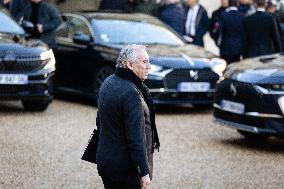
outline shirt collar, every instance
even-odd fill
[[[265,12],[265,9],[263,8],[257,8],[257,11]]]
[[[234,7],[233,6],[226,8],[226,10],[224,11],[229,12],[234,10],[235,11],[239,10],[236,8],[238,7]]]

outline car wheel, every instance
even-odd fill
[[[105,79],[109,76],[114,73],[114,68],[108,65],[104,65],[106,66],[101,67],[97,72],[95,76],[94,83],[94,88],[95,100],[97,103],[97,98],[99,90],[100,87]]]
[[[241,130],[238,130],[239,133],[243,136],[248,139],[252,139],[256,140],[263,139],[263,140],[268,138],[269,136],[270,135],[262,134],[258,134],[245,131]]]
[[[22,103],[25,109],[29,111],[42,111],[46,110],[48,106],[51,101],[49,100],[22,100]]]

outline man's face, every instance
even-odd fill
[[[146,51],[142,49],[137,48],[135,51],[136,53],[137,59],[136,63],[130,63],[128,64],[128,68],[130,69],[143,81],[147,79],[147,76],[150,69],[149,57]]]
[[[228,7],[229,3],[227,2],[230,0],[221,0],[221,6],[224,7]]]
[[[197,4],[198,0],[187,0],[187,4],[190,6],[193,6]]]

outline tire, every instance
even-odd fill
[[[114,73],[114,68],[108,65],[106,65],[99,68],[99,69],[96,73],[94,80],[94,85],[93,83],[94,87],[93,88],[95,97],[95,101],[96,103],[98,99],[98,95],[99,89],[105,79],[109,76]]]
[[[212,109],[213,105],[212,107],[212,104],[195,104],[192,106],[196,109],[205,110],[209,109]]]
[[[245,131],[241,130],[237,130],[239,133],[247,139],[254,140],[264,140],[268,138],[269,136],[270,135],[262,134],[258,134]]]
[[[30,111],[42,111],[46,110],[48,106],[51,101],[49,100],[22,100],[22,103],[25,109],[25,110]]]

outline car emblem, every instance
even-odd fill
[[[5,52],[3,59],[4,62],[15,62],[16,60],[16,54],[12,51],[9,50]]]
[[[230,91],[231,91],[233,96],[236,96],[237,94],[237,90],[235,85],[231,83],[230,87]]]
[[[198,78],[198,71],[189,70],[191,71],[188,73],[190,73],[190,77],[194,79],[195,80],[199,79]]]

